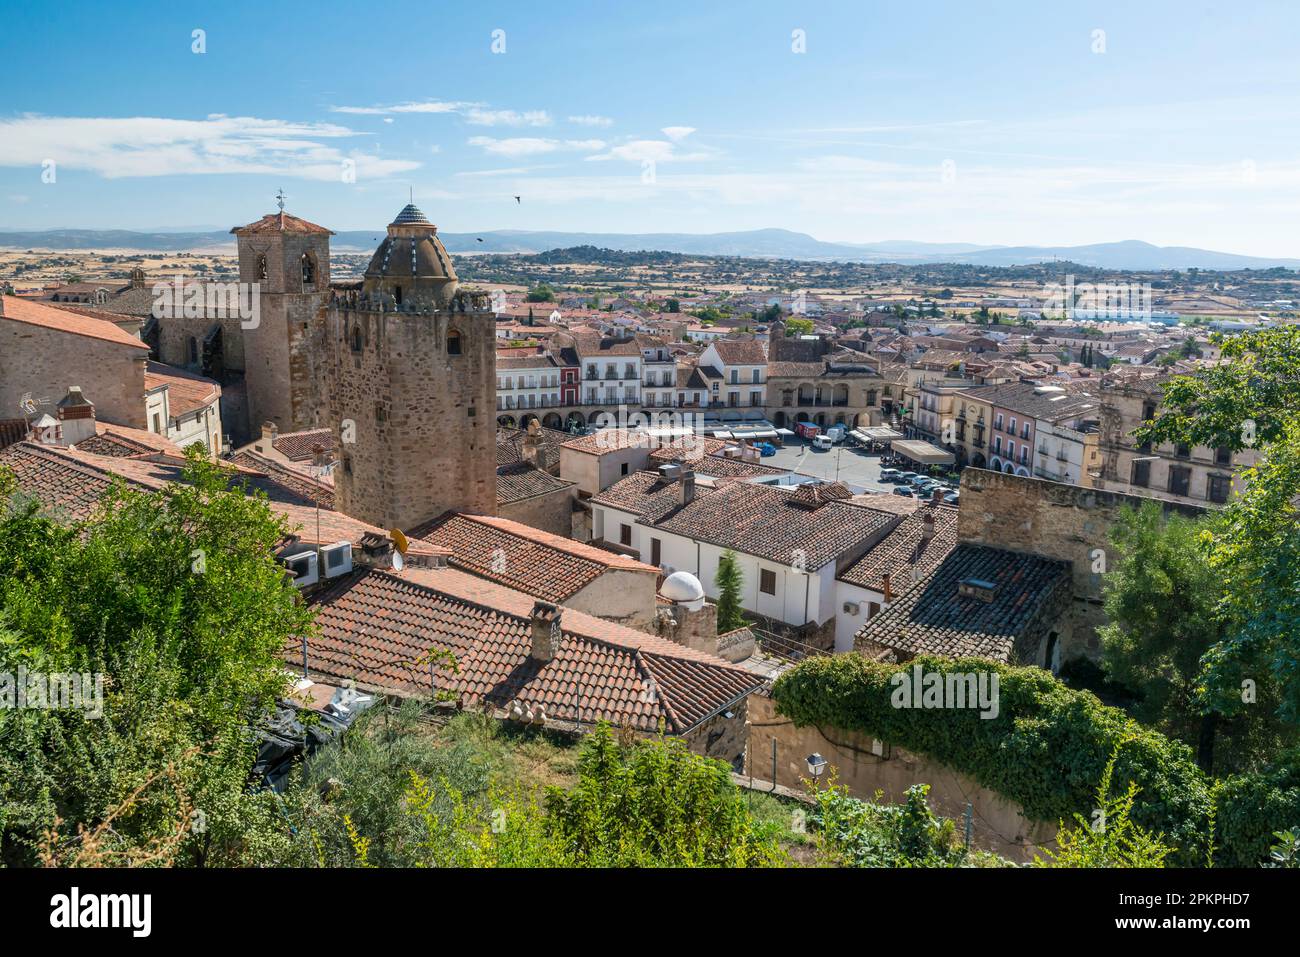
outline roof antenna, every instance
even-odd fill
[[[413,187],[409,187],[409,204],[413,205]]]

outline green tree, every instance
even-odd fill
[[[721,555],[715,575],[714,583],[719,593],[717,604],[717,628],[720,634],[745,626],[745,621],[741,608],[741,597],[743,585],[743,575],[740,569],[737,557],[733,551],[727,550]]]
[[[544,283],[540,283],[528,291],[526,298],[526,302],[551,302],[555,301],[555,293],[553,288],[548,284]]]
[[[1103,647],[1103,664],[1111,680],[1133,691],[1137,699],[1131,710],[1138,719],[1196,748],[1198,764],[1205,772],[1241,770],[1266,759],[1284,743],[1285,728],[1273,714],[1277,699],[1276,682],[1266,675],[1256,690],[1261,700],[1254,708],[1234,707],[1227,713],[1211,705],[1199,692],[1204,679],[1203,657],[1227,638],[1231,628],[1220,612],[1225,599],[1221,575],[1206,562],[1206,542],[1211,541],[1222,521],[1218,514],[1195,519],[1175,514],[1165,516],[1159,504],[1150,501],[1137,510],[1125,509],[1111,531],[1114,559],[1102,583],[1108,623],[1098,629]],[[1232,747],[1215,750],[1216,737],[1227,736]]]
[[[813,323],[811,319],[796,317],[792,317],[785,322],[785,331],[787,337],[791,337],[812,334],[814,327]]]
[[[1168,442],[1236,451],[1249,447],[1259,450],[1260,464],[1245,473],[1246,489],[1227,504],[1222,521],[1207,543],[1207,562],[1222,579],[1221,616],[1230,623],[1230,634],[1206,653],[1202,694],[1213,707],[1231,713],[1249,704],[1243,680],[1258,683],[1260,675],[1271,675],[1280,686],[1280,714],[1292,724],[1300,719],[1300,589],[1295,588],[1295,569],[1300,567],[1300,527],[1293,504],[1300,495],[1300,327],[1282,326],[1232,337],[1212,336],[1226,361],[1171,379],[1165,385],[1162,404],[1154,420],[1135,431],[1137,441]]]
[[[0,850],[4,863],[157,864],[229,862],[260,835],[273,810],[268,797],[248,794],[245,785],[256,745],[248,731],[287,688],[281,649],[311,627],[311,617],[273,555],[287,530],[263,500],[229,487],[229,474],[190,448],[183,481],[152,494],[115,483],[90,520],[62,526],[16,495],[0,502],[0,671],[102,674],[102,717],[84,709],[0,709]]]

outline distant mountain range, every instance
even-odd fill
[[[1217,270],[1285,268],[1300,269],[1300,259],[1255,257],[1186,247],[1162,247],[1135,240],[1076,246],[985,246],[957,243],[929,243],[903,240],[868,243],[826,243],[806,234],[780,229],[701,234],[679,233],[587,233],[552,231],[497,230],[480,233],[439,233],[447,249],[454,253],[531,253],[586,245],[622,251],[661,251],[697,255],[800,260],[909,264],[966,264],[978,266],[1010,266],[1062,260],[1102,269],[1130,270],[1199,269]],[[220,250],[234,247],[233,237],[225,230],[182,232],[163,230],[144,232],[120,230],[61,229],[44,231],[0,231],[0,247],[64,250],[99,248],[127,249],[151,252]],[[385,232],[381,229],[338,232],[331,244],[338,250],[367,251],[374,249]]]

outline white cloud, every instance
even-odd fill
[[[695,128],[686,126],[670,126],[662,129],[661,132],[670,140],[674,142],[680,142],[697,130]]]
[[[633,162],[676,162],[709,159],[716,155],[712,151],[700,150],[689,154],[677,152],[677,144],[664,140],[653,140],[644,139],[631,141],[612,147],[608,152],[587,158],[594,161],[615,160],[623,160]]]
[[[547,111],[539,110],[519,112],[512,110],[490,110],[474,107],[464,113],[467,122],[474,125],[495,126],[527,126],[538,127],[551,125],[552,119]]]
[[[587,115],[572,115],[567,117],[568,122],[583,126],[598,127],[610,127],[614,122],[612,118],[599,115],[585,114]]]
[[[355,163],[357,177],[376,178],[419,168],[416,162],[382,159],[375,155],[326,143],[360,135],[346,127],[325,123],[304,123],[248,117],[231,117],[217,114],[198,121],[157,117],[87,118],[28,115],[0,122],[0,166],[39,166],[48,159],[65,168],[89,170],[107,178],[246,173],[257,174],[276,173],[310,179],[339,180],[345,158]]]
[[[468,124],[484,126],[541,127],[552,125],[553,120],[546,110],[521,111],[506,109],[490,109],[482,102],[428,100],[376,106],[331,106],[331,112],[347,114],[388,116],[392,114],[455,114],[463,116]]]
[[[482,105],[471,102],[442,101],[432,101],[410,102],[386,106],[359,107],[355,106],[331,106],[331,112],[359,115],[384,115],[396,113],[431,114],[442,114],[455,113]]]
[[[517,157],[548,153],[560,150],[581,151],[592,151],[601,149],[606,145],[602,140],[562,140],[530,137],[498,138],[475,136],[468,140],[469,145],[480,147],[490,154]]]

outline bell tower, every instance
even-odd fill
[[[330,288],[330,230],[285,212],[283,193],[278,196],[278,212],[231,231],[237,238],[239,281],[250,286],[257,283],[259,291],[257,316],[240,324],[241,348],[237,355],[243,362],[250,432],[256,433],[264,422],[273,422],[281,432],[290,432],[318,425],[319,409],[313,328]]]
[[[325,322],[325,399],[336,438],[336,507],[346,514],[381,527],[408,530],[450,509],[492,515],[496,508],[495,391],[495,321],[487,294],[460,291],[454,268],[434,225],[411,203],[399,212],[372,258],[359,287],[335,289]]]

